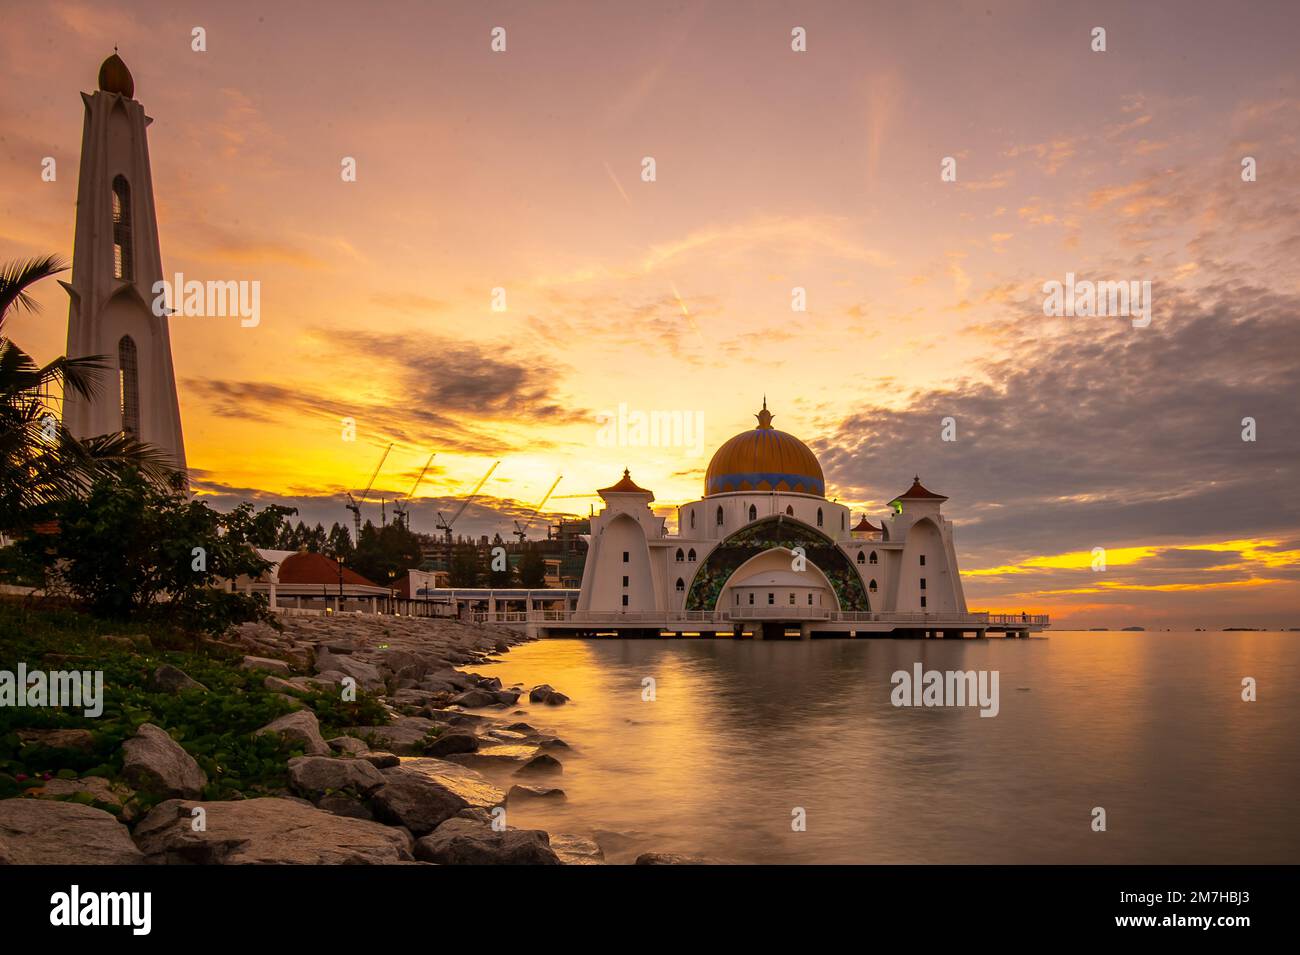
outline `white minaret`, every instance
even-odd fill
[[[71,394],[65,396],[64,422],[73,435],[82,438],[124,431],[168,454],[175,466],[184,473],[186,462],[167,320],[153,315],[154,284],[163,278],[146,133],[151,120],[134,97],[134,79],[116,52],[101,65],[97,92],[82,95],[85,111],[71,283],[61,283],[71,296],[67,352],[70,357],[102,356],[109,371],[99,373],[98,389],[90,401]]]

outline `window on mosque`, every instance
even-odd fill
[[[628,563],[630,558],[630,553],[625,550],[622,554],[622,562]]]
[[[687,558],[688,562],[695,562],[697,558],[695,550],[692,547],[688,552]]]
[[[622,578],[622,586],[625,588],[629,586],[629,577],[625,574]]]
[[[869,562],[871,564],[877,564],[878,562],[877,554],[873,551],[870,555]]]
[[[678,548],[676,552],[675,558],[676,562],[684,562],[684,553],[682,549]]]
[[[793,516],[794,514],[793,508],[791,505],[787,505],[786,512],[787,516]]]
[[[878,589],[876,580],[872,579],[869,584],[869,592],[876,593]]]
[[[817,515],[817,527],[823,527],[823,510],[820,508],[818,508]]]
[[[922,608],[927,608],[927,599],[924,595],[920,599],[920,604]]]
[[[748,595],[748,601],[749,605],[754,605],[754,593],[750,592]]]
[[[796,601],[796,596],[794,592],[789,593],[789,604],[794,605]]]
[[[690,526],[693,530],[695,528],[696,524],[695,512],[692,509],[689,513],[690,521]]]
[[[675,588],[677,592],[683,592],[685,588],[684,580],[679,577],[676,581]]]
[[[858,564],[865,564],[866,560],[865,554],[861,551],[858,550],[856,560]]]
[[[622,606],[627,607],[629,604],[629,596],[625,593],[622,597]]]
[[[927,590],[926,583],[926,578],[920,578],[920,590]]]
[[[719,526],[723,525],[724,521],[723,509],[720,505],[716,512],[716,524]]]
[[[808,605],[811,606],[813,605],[813,594],[810,592],[808,595]]]
[[[770,605],[774,604],[774,593],[770,592],[767,595],[768,600],[768,604]]]
[[[752,521],[756,520],[757,514],[755,505],[751,505],[749,509],[749,520]]]
[[[923,553],[919,558],[919,562],[921,566],[925,566],[926,562],[926,558]]]
[[[133,279],[133,250],[131,220],[130,186],[124,176],[119,175],[114,178],[112,185],[112,234],[114,261],[114,278],[129,280]]]
[[[123,336],[119,342],[119,384],[122,431],[126,434],[138,437],[140,432],[140,410],[138,360],[136,345],[130,336]]]

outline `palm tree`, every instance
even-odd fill
[[[55,385],[62,394],[72,393],[90,399],[97,389],[96,374],[109,368],[103,356],[72,358],[60,356],[42,367],[4,335],[4,319],[10,308],[34,313],[40,308],[28,291],[36,282],[67,270],[67,265],[55,254],[0,264],[0,529],[16,529],[32,517],[36,509],[82,492],[97,476],[127,468],[138,469],[149,481],[168,483],[175,475],[164,453],[122,432],[78,440],[64,428],[56,411]]]

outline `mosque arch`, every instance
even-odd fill
[[[727,537],[705,556],[691,582],[685,605],[686,610],[714,610],[724,587],[739,568],[754,557],[777,548],[793,551],[797,547],[802,548],[805,559],[825,576],[842,610],[864,612],[872,610],[867,592],[851,560],[828,536],[803,522],[782,515],[766,517],[749,524]]]

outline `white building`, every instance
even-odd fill
[[[162,450],[183,473],[186,463],[167,319],[153,314],[154,286],[163,276],[146,132],[151,121],[134,97],[134,80],[116,52],[101,65],[97,92],[82,95],[85,110],[71,282],[61,283],[70,295],[68,357],[102,356],[109,370],[98,375],[98,389],[89,401],[70,391],[65,397],[64,424],[74,436],[83,439],[122,431]]]
[[[775,429],[764,401],[756,429],[736,435],[718,449],[708,466],[703,497],[677,508],[678,533],[668,534],[665,519],[651,512],[652,492],[637,485],[626,470],[620,482],[598,491],[606,506],[593,520],[577,611],[608,620],[612,614],[714,621],[724,617],[735,630],[817,629],[816,622],[891,616],[940,629],[946,619],[958,624],[968,614],[953,543],[952,524],[940,513],[945,497],[928,491],[918,480],[890,503],[890,512],[876,528],[865,517],[853,524],[849,507],[826,500],[823,473],[813,452],[796,437]]]

